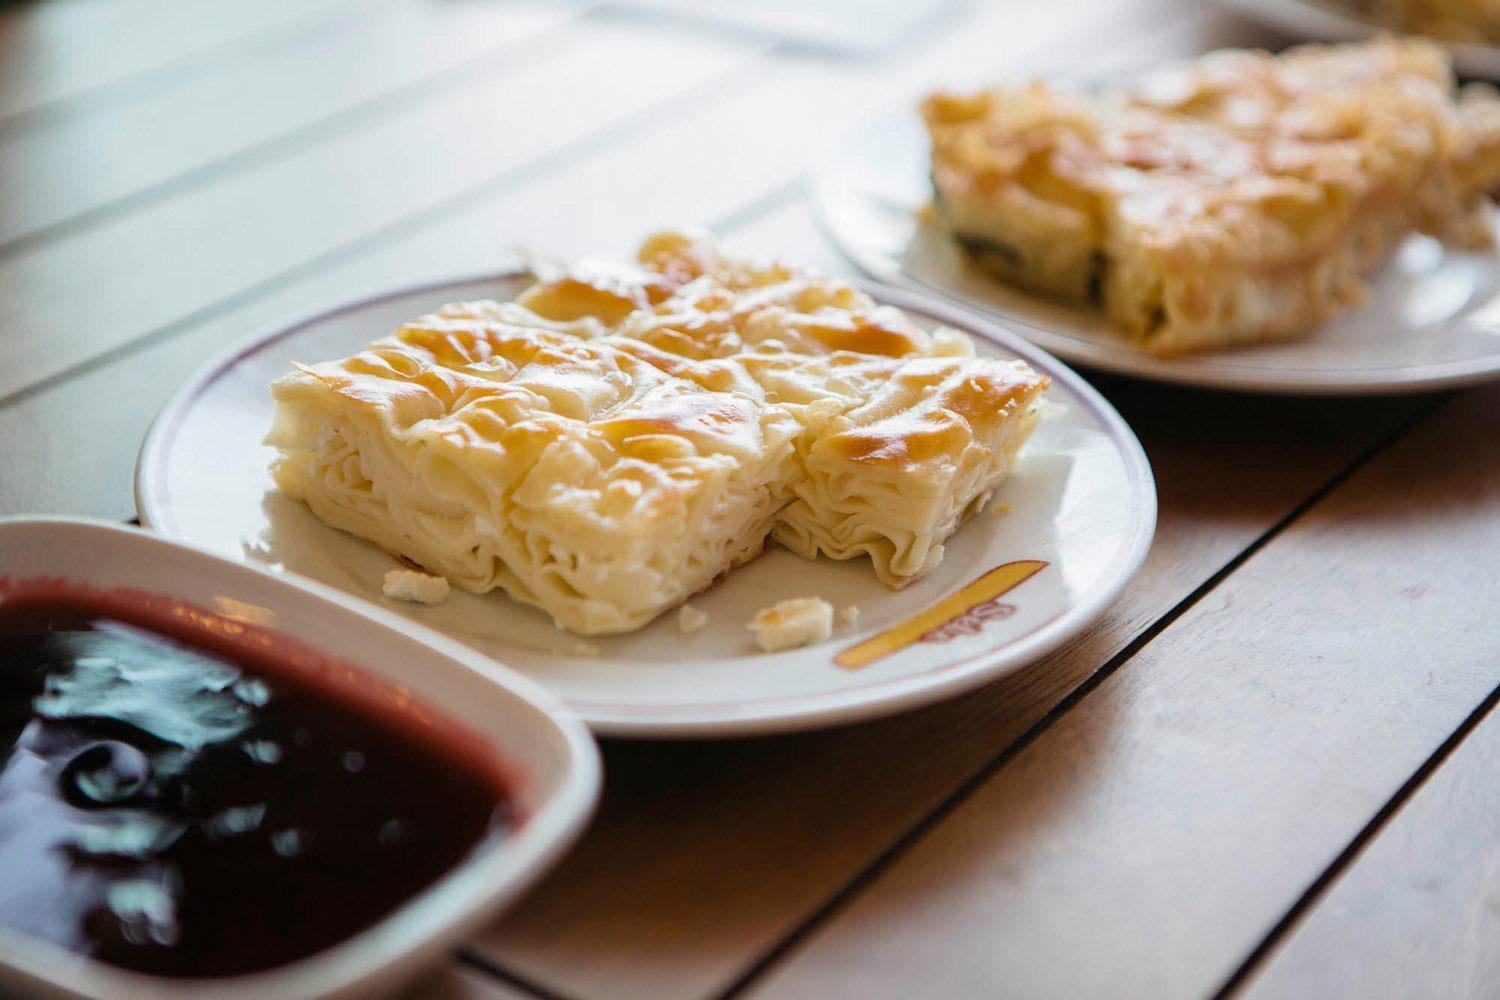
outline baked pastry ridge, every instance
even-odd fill
[[[1493,239],[1488,192],[1500,184],[1500,103],[1487,90],[1468,90],[1456,101],[1445,55],[1429,42],[1383,39],[1359,45],[1298,47],[1280,56],[1231,49],[1150,74],[1094,95],[1074,94],[1038,83],[968,95],[934,94],[921,107],[932,143],[932,177],[939,219],[978,264],[1011,282],[1056,298],[1099,302],[1122,332],[1153,351],[1176,353],[1295,337],[1363,302],[1370,273],[1407,234],[1417,230],[1473,249]]]
[[[1036,422],[1031,406],[1049,381],[1022,363],[979,358],[957,331],[929,332],[844,282],[803,270],[727,258],[703,238],[660,233],[644,244],[638,266],[581,265],[544,273],[513,302],[457,303],[414,322],[347,359],[302,367],[272,384],[277,418],[267,441],[280,452],[271,469],[277,486],[323,519],[478,593],[497,587],[549,613],[558,625],[585,635],[636,629],[760,552],[769,535],[806,557],[869,555],[882,581],[898,587],[936,566],[944,539],[993,492]]]

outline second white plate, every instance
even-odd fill
[[[273,417],[268,382],[290,370],[291,362],[345,357],[401,323],[450,301],[515,295],[524,278],[510,274],[417,289],[351,305],[273,332],[208,365],[169,402],[146,438],[137,473],[137,509],[147,526],[229,555],[269,562],[370,600],[458,639],[550,687],[601,734],[678,737],[762,733],[838,723],[897,711],[966,690],[1033,661],[1076,635],[1101,613],[1141,563],[1153,534],[1156,509],[1153,479],[1140,445],[1116,412],[1074,373],[1017,337],[959,311],[914,295],[869,289],[923,322],[966,328],[989,354],[1024,358],[1054,379],[1051,410],[997,497],[1011,513],[981,512],[948,542],[943,564],[900,593],[884,589],[865,562],[809,562],[776,547],[690,602],[710,615],[709,627],[684,637],[672,612],[631,635],[585,640],[558,631],[544,614],[496,591],[482,596],[459,592],[435,608],[393,603],[380,597],[382,577],[396,562],[375,546],[327,527],[305,508],[274,491],[267,470],[274,453],[261,443]],[[745,626],[756,610],[779,599],[820,594],[840,608],[859,606],[861,614],[824,644],[768,656],[754,650]]]
[[[1003,320],[1028,339],[1068,361],[1118,373],[1207,388],[1279,394],[1349,395],[1426,391],[1500,378],[1500,255],[1453,251],[1426,237],[1410,237],[1376,277],[1370,303],[1298,341],[1178,358],[1153,355],[1120,336],[1100,312],[1050,302],[1007,286],[968,265],[950,239],[918,212],[930,197],[927,140],[914,105],[910,112],[878,121],[813,180],[812,195],[819,222],[839,250],[867,274],[899,287],[933,291]]]

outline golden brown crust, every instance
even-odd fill
[[[934,185],[945,222],[992,270],[1053,295],[1100,298],[1116,324],[1149,347],[1168,352],[1292,336],[1362,300],[1365,276],[1405,234],[1416,229],[1471,246],[1489,239],[1490,226],[1475,224],[1488,191],[1500,181],[1500,101],[1477,91],[1455,103],[1452,77],[1441,49],[1420,41],[1384,39],[1360,45],[1299,47],[1281,56],[1231,50],[1153,73],[1089,99],[1035,84],[968,97],[934,96],[922,106],[932,140]]]
[[[585,264],[544,274],[513,302],[453,303],[346,359],[305,367],[273,384],[278,419],[269,441],[283,453],[273,469],[278,484],[324,519],[480,592],[499,585],[575,631],[593,634],[633,629],[758,553],[770,532],[804,556],[870,554],[882,579],[897,587],[934,566],[963,512],[1003,478],[1030,429],[1029,410],[1048,380],[1022,363],[976,357],[956,330],[930,334],[897,310],[881,306],[848,283],[804,270],[725,257],[707,240],[663,233],[647,241],[635,268]]]

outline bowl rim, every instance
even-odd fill
[[[597,803],[603,774],[597,744],[575,713],[545,687],[448,637],[324,584],[252,562],[238,562],[197,546],[147,530],[93,518],[57,516],[0,517],[0,546],[8,534],[33,530],[78,531],[84,541],[108,539],[145,549],[173,549],[232,587],[236,581],[255,581],[287,601],[306,603],[333,617],[338,631],[352,628],[395,633],[432,656],[428,666],[464,673],[550,730],[564,765],[551,791],[533,804],[523,823],[508,836],[484,840],[460,863],[365,930],[305,958],[266,970],[213,978],[164,977],[124,969],[0,928],[0,981],[11,979],[18,988],[106,999],[147,996],[173,998],[212,994],[225,1000],[266,1000],[299,997],[365,996],[383,986],[394,988],[467,934],[493,918],[558,859],[576,839]],[[468,725],[525,775],[527,758],[505,742],[504,732],[475,727]],[[398,680],[445,712],[444,699],[422,686],[425,668],[400,675]],[[198,599],[157,578],[140,589],[193,603]],[[395,679],[392,673],[352,657],[355,666],[378,678]],[[149,572],[182,575],[186,566],[162,570],[163,562],[151,561]],[[319,641],[288,633],[316,650],[331,652]]]

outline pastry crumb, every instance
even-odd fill
[[[975,351],[972,340],[962,332],[946,327],[940,327],[930,333],[931,352],[934,357],[974,357]]]
[[[572,648],[572,654],[582,656],[594,656],[600,654],[600,647],[595,644],[584,641],[575,642]]]
[[[1033,411],[1039,420],[1059,420],[1070,412],[1070,406],[1056,400],[1043,398],[1037,400],[1033,407]]]
[[[829,602],[818,597],[804,597],[786,600],[758,611],[747,627],[753,632],[756,643],[762,651],[775,652],[824,641],[830,637],[832,629],[833,607]]]
[[[1003,517],[1011,513],[1014,509],[1011,504],[997,501],[990,507],[990,512],[995,518]]]
[[[400,568],[385,573],[382,592],[388,598],[400,601],[430,605],[442,603],[450,594],[451,586],[447,578],[415,570]]]
[[[839,617],[842,622],[846,624],[853,624],[857,622],[861,615],[861,609],[856,605],[850,605],[839,611]]]
[[[678,627],[680,632],[685,635],[693,634],[707,626],[711,617],[706,613],[685,603],[680,607],[678,615]]]

